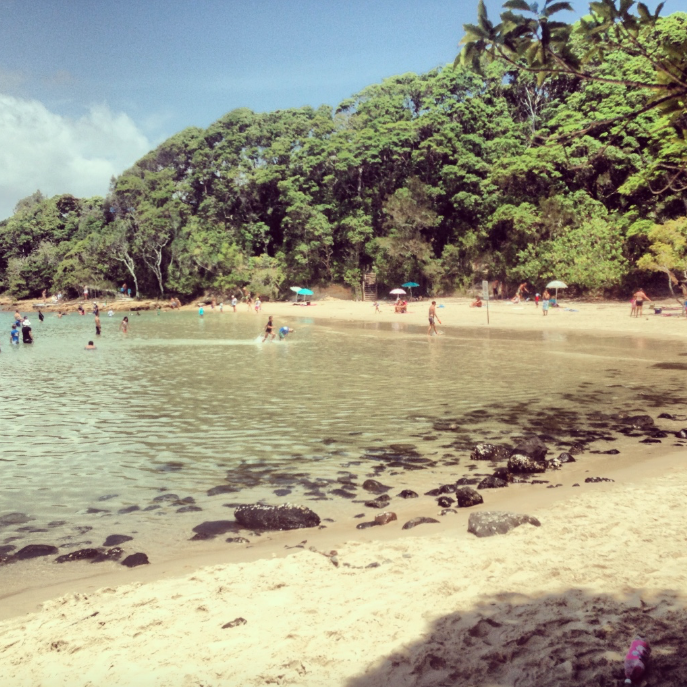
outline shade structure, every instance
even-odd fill
[[[559,280],[550,281],[546,286],[547,289],[552,288],[556,289],[555,299],[557,305],[558,300],[557,293],[558,289],[564,289],[568,288],[566,284]]]
[[[314,292],[311,290],[306,288],[302,288],[297,291],[298,295],[314,295]]]
[[[397,295],[405,295],[406,293],[406,291],[400,288],[397,288],[390,291],[390,294]]]
[[[419,284],[413,281],[402,284],[403,289],[404,288],[408,288],[410,290],[411,300],[412,298],[412,288],[420,287],[419,286]]]
[[[289,287],[291,291],[296,292],[294,293],[299,293],[302,288],[303,287],[295,286],[291,286],[293,287]]]

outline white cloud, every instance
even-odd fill
[[[0,219],[10,216],[18,200],[29,195],[39,188],[46,197],[68,192],[80,198],[107,193],[110,177],[120,173],[152,148],[149,141],[129,116],[123,113],[114,113],[105,104],[92,106],[85,115],[78,119],[64,117],[48,110],[41,102],[0,94]]]

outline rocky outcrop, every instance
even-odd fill
[[[544,442],[538,437],[535,434],[520,441],[516,446],[512,454],[518,454],[526,456],[537,462],[543,462],[548,452],[548,448]]]
[[[652,429],[654,426],[654,419],[647,415],[636,415],[634,416],[622,417],[618,419],[622,424],[629,425],[634,429]]]
[[[85,548],[87,549],[82,549],[66,554],[60,555],[53,561],[59,564],[69,562],[83,560],[91,560],[97,557],[101,554],[101,550],[96,548]]]
[[[58,548],[52,545],[38,544],[31,544],[20,549],[17,553],[12,556],[12,560],[24,560],[56,554],[58,553]]]
[[[508,471],[512,473],[519,474],[542,473],[546,471],[546,463],[535,459],[527,455],[519,453],[514,453],[510,458],[508,462]]]
[[[138,552],[127,557],[120,564],[130,568],[151,563],[145,553]]]
[[[513,529],[523,524],[530,524],[539,527],[541,524],[539,520],[533,517],[528,515],[502,511],[483,511],[470,514],[468,525],[468,531],[476,536],[481,538],[501,534],[506,534]]]
[[[489,443],[480,443],[480,444],[475,445],[469,457],[473,460],[485,460],[498,461],[507,460],[510,456],[512,451],[511,447],[500,445],[496,445]]]
[[[492,475],[487,477],[486,477],[477,485],[477,489],[503,488],[508,486],[508,482]]]
[[[276,506],[255,504],[236,507],[234,513],[236,520],[242,527],[246,528],[264,530],[291,530],[318,526],[321,522],[320,518],[315,512],[304,506],[288,504],[283,504]]]

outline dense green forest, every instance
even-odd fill
[[[45,288],[80,294],[84,285],[114,285],[126,281],[138,295],[191,297],[205,292],[222,296],[244,286],[266,297],[282,297],[291,285],[312,286],[340,283],[359,288],[363,272],[374,271],[383,285],[395,286],[412,279],[428,294],[450,294],[485,278],[535,282],[558,277],[580,290],[609,291],[631,287],[653,270],[683,280],[687,262],[687,181],[684,137],[673,113],[645,105],[654,97],[649,89],[616,83],[619,78],[634,84],[656,78],[655,54],[687,53],[687,14],[679,13],[660,19],[640,36],[650,55],[610,45],[585,63],[592,80],[561,70],[543,81],[537,74],[502,60],[481,59],[480,70],[470,65],[445,66],[420,75],[404,74],[370,86],[336,106],[256,113],[244,108],[232,111],[206,129],[189,128],[168,139],[111,182],[108,196],[81,199],[65,195],[45,199],[39,192],[19,202],[13,216],[0,223],[0,289],[16,297],[34,297]],[[572,52],[585,53],[585,41],[571,37]],[[599,119],[618,122],[608,126],[587,126]]]

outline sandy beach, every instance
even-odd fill
[[[684,610],[687,549],[682,525],[687,478],[683,447],[639,446],[619,459],[596,463],[593,474],[583,462],[565,468],[555,475],[562,488],[535,491],[527,484],[500,491],[474,510],[508,510],[535,516],[542,526],[523,525],[505,535],[479,539],[466,531],[470,508],[409,531],[400,528],[409,517],[433,515],[411,501],[398,506],[398,521],[358,533],[350,527],[273,533],[236,563],[223,544],[187,558],[128,570],[123,568],[47,589],[29,589],[1,600],[5,607],[0,624],[0,669],[8,686],[94,685],[339,685],[349,687],[392,685],[615,685],[622,674],[622,654],[635,633],[646,634],[654,644],[656,657],[651,684],[682,685],[687,681],[687,670],[681,663],[687,637],[687,614]],[[441,327],[539,331],[564,336],[566,332],[673,339],[687,336],[687,318],[657,316],[645,308],[644,318],[630,319],[628,305],[616,303],[565,303],[545,317],[531,304],[492,303],[488,326],[485,309],[470,308],[468,299],[438,299]],[[326,320],[358,322],[367,335],[375,322],[426,327],[427,301],[411,304],[407,314],[396,315],[388,302],[377,315],[370,304],[325,299],[309,307],[267,302],[260,317],[274,315],[276,320],[308,317],[326,327]],[[616,481],[586,485],[584,477],[598,474]],[[206,317],[221,316],[206,307]]]

